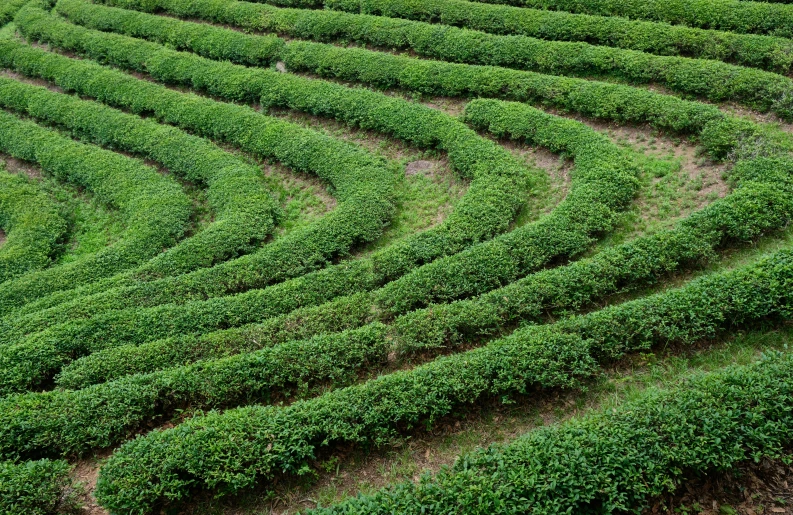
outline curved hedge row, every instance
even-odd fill
[[[276,8],[256,4],[232,3],[218,3],[213,0],[192,1],[178,0],[160,0],[153,6],[151,1],[142,4],[140,0],[112,0],[113,4],[152,7],[161,6],[176,14],[198,16],[222,23],[228,23],[242,19],[242,26],[249,29],[268,30],[283,29],[293,23],[299,27],[287,33],[294,36],[325,39],[338,38],[356,39],[380,46],[411,49],[421,55],[454,62],[500,66],[566,74],[615,74],[632,82],[662,84],[675,91],[702,96],[713,101],[731,100],[764,110],[771,110],[783,118],[793,118],[793,80],[781,75],[719,62],[648,54],[640,52],[580,43],[548,41],[524,36],[502,36],[439,25],[373,16],[322,11],[308,11],[310,16],[323,18],[318,22],[297,24],[291,11],[272,16],[270,12]],[[115,14],[106,11],[100,26],[108,26]],[[90,23],[97,19],[96,15],[82,17],[81,21]],[[131,29],[128,24],[121,29]]]
[[[327,357],[332,355],[332,375],[342,377],[348,372],[383,363],[392,351],[414,351],[450,342],[448,336],[432,342],[442,323],[448,321],[446,306],[435,306],[429,310],[398,319],[392,329],[377,325],[364,327],[368,354],[362,356],[357,331],[319,338],[309,342],[293,342],[269,349],[145,375],[134,375],[74,392],[53,392],[7,397],[0,426],[9,428],[6,436],[0,429],[0,450],[8,454],[24,448],[23,456],[45,452],[83,452],[95,446],[109,445],[148,418],[173,407],[177,400],[199,406],[233,405],[245,392],[252,392],[244,400],[272,402],[272,391],[262,392],[262,385],[282,389],[282,383],[271,384],[271,370],[289,370],[282,376],[299,383],[308,375],[321,382],[329,375]],[[740,188],[731,198],[741,198],[741,202],[721,201],[721,209],[709,207],[704,213],[682,223],[681,228],[628,243],[582,262],[541,273],[469,303],[468,310],[455,312],[470,332],[473,327],[486,334],[517,318],[536,319],[550,309],[575,309],[601,295],[629,287],[708,256],[725,235],[717,233],[716,225],[733,237],[752,237],[765,230],[784,226],[793,216],[793,195],[774,192],[791,191],[793,163],[785,169],[770,162],[747,169],[748,161],[743,161],[739,172]],[[109,353],[70,369],[60,383],[78,387],[135,371],[135,367],[152,368],[180,364],[184,358],[207,357],[213,350],[228,353],[234,351],[219,342],[230,342],[238,353],[273,344],[272,338],[258,343],[256,330],[222,333],[159,342],[144,350],[150,360],[126,347],[118,354]],[[663,325],[666,316],[642,313],[640,330],[634,324],[614,330],[612,316],[597,312],[572,322],[562,322],[556,325],[601,340],[620,337],[643,338]],[[350,320],[361,324],[373,315],[365,310],[366,298],[355,299],[361,313]],[[598,352],[614,357],[624,350],[621,346],[614,350],[604,346]],[[327,316],[345,308],[338,303],[322,312]],[[502,308],[495,324],[491,318],[494,304]],[[404,341],[413,334],[425,338],[421,343]],[[234,338],[246,338],[248,349],[242,350]],[[327,342],[337,338],[338,351],[326,348]],[[476,326],[487,318],[489,332]],[[692,297],[687,302],[696,305],[700,298]],[[675,339],[684,338],[667,327]],[[246,369],[251,363],[261,374]],[[719,212],[735,217],[728,221]],[[283,317],[277,325],[287,323]]]
[[[253,253],[223,264],[179,276],[142,283],[138,281],[129,287],[111,290],[104,296],[134,304],[135,297],[129,292],[140,292],[137,298],[160,299],[180,298],[180,286],[185,296],[192,292],[196,296],[242,289],[248,280],[276,280],[304,273],[347,251],[356,243],[376,239],[393,212],[392,197],[394,174],[382,160],[357,147],[290,123],[265,116],[247,107],[217,102],[206,98],[184,94],[94,64],[60,56],[13,41],[3,41],[2,63],[30,75],[54,80],[66,90],[88,93],[106,103],[127,107],[136,112],[154,112],[161,121],[170,122],[214,139],[225,141],[261,158],[274,158],[296,170],[315,173],[332,185],[339,204],[335,210],[321,220]],[[11,292],[2,291],[0,298],[6,306],[13,305]],[[30,11],[29,5],[21,11],[20,16]],[[217,275],[223,279],[212,282]]]
[[[614,410],[604,410],[558,425],[534,430],[505,445],[497,445],[462,456],[452,467],[443,469],[433,478],[425,476],[419,484],[407,483],[309,512],[314,515],[392,514],[419,515],[458,513],[490,515],[512,513],[550,514],[563,512],[580,513],[597,506],[602,512],[639,512],[647,509],[652,500],[683,485],[687,478],[717,470],[728,470],[742,461],[784,457],[786,448],[793,440],[793,357],[789,354],[770,354],[748,366],[733,366],[722,371],[696,375],[669,389],[652,389],[643,393],[641,397]]]
[[[305,340],[321,334],[335,333],[364,326],[375,321],[376,315],[373,311],[371,295],[367,293],[359,293],[339,298],[319,306],[298,308],[286,314],[270,318],[261,323],[201,334],[188,334],[138,345],[124,345],[96,352],[67,365],[56,378],[59,388],[76,389],[117,379],[123,376],[181,366],[205,359],[218,359],[259,350],[296,340]]]
[[[718,60],[785,73],[793,67],[793,44],[786,38],[697,29],[660,23],[635,21],[619,18],[572,14],[560,12],[483,4],[461,0],[438,0],[418,4],[401,0],[371,0],[366,2],[327,2],[327,8],[349,12],[438,23],[503,35],[515,34],[551,40],[581,41],[663,55],[675,55]],[[231,11],[242,6],[229,3],[212,18],[244,25],[247,29],[269,30],[301,37],[327,38],[336,37],[358,39],[365,36],[348,17],[339,17],[329,13],[268,8],[258,9],[268,14],[265,20],[242,17],[229,18]],[[91,26],[102,30],[119,31],[111,27],[125,24],[125,33],[151,39],[151,26],[128,13],[116,12],[117,20],[103,19],[102,10],[89,7],[81,0],[59,0],[58,11],[82,25],[87,18]],[[184,3],[158,3],[156,8],[183,15],[196,14],[198,5],[190,5],[187,12]],[[150,2],[122,0],[100,0],[107,4],[140,10],[155,8]],[[261,65],[271,57],[268,47],[264,45],[258,59],[245,58],[245,64]],[[229,51],[235,52],[238,45],[250,44],[242,35],[228,42]],[[383,30],[395,23],[384,19],[378,29]],[[197,29],[182,26],[179,30],[198,34]],[[155,32],[163,30],[170,21],[161,21]],[[183,41],[180,34],[175,41]],[[316,27],[322,21],[322,28]]]
[[[182,236],[191,213],[190,201],[175,182],[137,161],[100,148],[76,142],[57,133],[28,122],[22,121],[3,111],[0,115],[0,150],[20,159],[38,163],[40,167],[60,180],[80,186],[92,192],[98,200],[118,208],[121,212],[127,228],[122,240],[96,253],[71,263],[27,274],[2,284],[0,296],[24,294],[16,303],[21,303],[23,298],[34,298],[49,292],[66,289],[101,278],[138,265],[170,247]]]
[[[319,391],[321,387],[332,387],[350,384],[368,367],[380,365],[387,360],[388,344],[384,338],[386,326],[376,323],[361,328],[331,335],[320,335],[304,341],[295,341],[250,353],[169,369],[154,374],[137,375],[75,391],[57,391],[7,396],[0,400],[0,454],[10,459],[78,454],[118,443],[152,421],[168,420],[179,408],[203,409],[235,406],[257,402],[271,403]]]
[[[0,170],[0,226],[5,232],[7,237],[0,249],[0,283],[30,271],[42,269],[50,265],[59,243],[64,237],[68,227],[58,208],[50,198],[26,178]]]
[[[9,462],[0,462],[0,511],[5,514],[12,515],[52,515],[70,513],[77,507],[72,485],[72,481],[69,477],[70,465],[64,461],[53,461],[45,459],[39,461],[25,462],[17,464]]]
[[[498,115],[509,120],[501,120],[502,124],[521,124],[522,131],[506,131],[495,122],[488,126],[480,124],[480,128],[498,137],[520,137],[526,144],[540,146],[573,157],[575,166],[571,174],[571,184],[569,194],[548,216],[484,243],[426,265],[407,275],[386,285],[375,294],[376,305],[386,314],[397,315],[434,302],[444,302],[481,293],[505,285],[556,260],[568,258],[586,250],[596,237],[610,231],[615,225],[619,211],[630,203],[638,188],[638,168],[629,152],[620,149],[607,137],[579,122],[551,115],[524,104],[499,104],[505,106]],[[470,112],[475,101],[466,106],[466,113]]]
[[[684,25],[744,33],[768,34],[790,38],[793,34],[793,5],[743,0],[677,0],[666,2],[660,2],[656,0],[477,0],[489,3],[500,4],[504,3],[528,7],[607,16],[616,16],[665,22],[677,25]],[[295,0],[305,4],[315,4],[318,0]]]
[[[541,267],[554,259],[583,251],[592,243],[591,235],[608,231],[613,226],[617,210],[629,203],[637,187],[637,170],[630,157],[605,138],[581,123],[552,116],[524,105],[520,115],[529,139],[556,152],[565,151],[577,157],[571,192],[566,199],[550,216],[448,258],[442,258],[390,283],[375,294],[376,302],[382,310],[397,314],[436,300],[453,299],[498,287]],[[57,341],[61,352],[87,352],[120,345],[139,343],[190,332],[203,332],[254,322],[304,306],[326,302],[337,296],[377,287],[379,283],[368,262],[355,262],[298,278],[263,290],[254,290],[236,296],[181,304],[108,312],[82,322],[73,322],[32,337],[25,345],[39,349],[48,341]],[[40,314],[49,321],[53,319],[51,311]],[[38,350],[38,364],[46,362]]]
[[[279,208],[264,186],[259,169],[247,164],[237,157],[204,140],[167,126],[91,102],[5,78],[0,77],[0,106],[22,112],[30,117],[67,128],[78,137],[86,138],[96,144],[136,153],[161,164],[171,173],[194,183],[208,186],[206,194],[209,205],[214,211],[213,223],[196,235],[181,242],[133,272],[137,276],[152,277],[184,273],[196,268],[206,267],[251,249],[271,232]]]
[[[793,218],[793,162],[783,157],[739,158],[729,178],[737,188],[725,198],[716,201],[676,224],[674,228],[618,245],[590,258],[580,260],[569,265],[536,273],[473,299],[434,306],[405,315],[395,321],[395,337],[408,349],[443,346],[467,339],[489,335],[519,320],[539,321],[545,313],[580,308],[600,296],[618,291],[622,288],[650,281],[685,264],[694,264],[708,259],[718,247],[733,241],[750,241],[765,233],[786,227]],[[507,133],[514,137],[530,131],[524,124],[525,109],[522,105],[490,100],[474,100],[466,107],[466,116],[473,125],[499,133]],[[758,145],[746,150],[751,153],[773,152]],[[752,142],[759,135],[749,132],[743,137]]]
[[[596,312],[597,322],[587,325],[587,316],[553,326],[530,326],[481,348],[437,360],[409,371],[398,372],[284,407],[247,407],[199,416],[168,430],[156,430],[121,446],[101,469],[95,495],[103,506],[118,513],[137,513],[151,510],[157,503],[180,501],[197,489],[216,489],[218,495],[229,494],[282,473],[305,473],[318,447],[338,443],[384,443],[399,431],[431,422],[485,396],[502,396],[527,391],[536,384],[546,387],[569,386],[598,370],[597,356],[616,356],[631,350],[644,349],[659,341],[690,341],[770,317],[788,319],[793,315],[793,252],[786,249],[736,271],[710,275],[684,287]]]
[[[473,248],[485,247],[485,251],[439,260],[395,281],[375,294],[376,302],[388,304],[392,313],[441,296],[456,297],[470,291],[474,280],[488,281],[490,277],[480,275],[483,270],[492,272],[496,283],[509,282],[518,274],[538,268],[553,258],[586,248],[589,233],[607,230],[613,223],[614,211],[631,200],[637,184],[635,167],[627,155],[604,137],[580,123],[552,116],[523,105],[519,115],[524,127],[531,127],[533,141],[556,151],[565,151],[576,157],[577,167],[571,192],[561,206],[545,220]],[[220,327],[235,325],[274,315],[297,306],[284,299],[300,298],[304,303],[309,300],[319,303],[327,296],[342,295],[358,288],[354,281],[372,274],[362,263],[348,264],[349,284],[327,284],[328,270],[293,280],[294,288],[284,291],[290,283],[283,283],[261,291],[253,291],[234,297],[207,302],[112,313],[92,319],[75,328],[75,324],[34,337],[40,364],[42,348],[50,341],[60,341],[61,352],[74,352],[76,341],[82,350],[137,343],[182,332],[203,332]],[[190,376],[202,377],[201,372],[193,368],[171,370],[145,379],[137,378],[133,389],[126,384],[107,384],[89,394],[93,406],[101,396],[103,405],[114,406],[114,400],[121,399],[132,414],[126,417],[139,422],[138,418],[152,413],[132,407],[132,402],[150,406],[152,395],[181,397],[192,405],[200,400],[188,395],[199,395]],[[360,345],[353,340],[349,344],[353,357],[337,359],[342,372],[349,362],[376,363],[374,356],[364,359],[354,354]],[[383,362],[387,347],[382,334],[377,356]],[[502,265],[498,271],[484,265],[498,260],[508,262],[511,266]],[[233,362],[247,361],[263,351],[251,355],[232,358]],[[316,363],[306,361],[305,370],[315,370]],[[88,425],[107,426],[89,417]],[[311,299],[308,292],[317,291],[320,300]],[[280,346],[276,351],[265,350],[263,354],[283,353]],[[168,388],[147,386],[152,381]],[[42,405],[29,411],[43,411]],[[212,381],[200,378],[197,384]],[[251,392],[261,391],[248,385]],[[324,377],[316,372],[316,381]],[[162,398],[166,406],[173,404]],[[78,370],[77,376],[87,375]],[[59,408],[47,411],[57,413]],[[23,439],[34,438],[28,434]]]

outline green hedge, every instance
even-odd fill
[[[30,271],[42,269],[50,265],[54,256],[68,229],[68,224],[53,201],[33,183],[22,176],[10,174],[0,169],[0,225],[6,234],[6,240],[0,248],[0,283]]]
[[[386,362],[389,345],[385,339],[385,326],[375,323],[362,328],[330,335],[321,335],[305,341],[295,341],[245,354],[166,370],[153,374],[132,376],[77,391],[56,391],[8,396],[0,400],[0,455],[13,459],[33,456],[81,454],[92,449],[108,447],[135,433],[152,421],[167,420],[180,408],[201,409],[227,407],[260,402],[271,403],[317,392],[322,387],[335,387],[353,383],[362,371]]]
[[[480,118],[489,118],[490,124],[479,123],[477,127],[500,138],[510,137],[573,157],[575,166],[571,174],[571,184],[569,194],[548,216],[484,243],[429,264],[398,280],[389,283],[376,293],[376,304],[389,315],[397,315],[434,302],[444,302],[482,293],[507,284],[554,261],[570,257],[587,249],[596,237],[613,229],[620,210],[630,203],[638,187],[638,168],[630,153],[619,148],[607,137],[576,121],[551,115],[524,104],[491,101],[485,104],[474,101],[466,106],[466,118],[477,125],[476,113],[478,108]]]
[[[601,410],[559,425],[537,429],[505,445],[496,445],[464,455],[452,467],[443,469],[433,478],[426,476],[417,484],[404,483],[325,508],[306,512],[315,515],[391,514],[418,515],[458,513],[490,515],[513,513],[541,514],[599,512],[641,512],[647,510],[655,498],[670,493],[696,475],[732,469],[738,462],[786,456],[785,449],[793,440],[793,355],[773,353],[750,365],[730,367],[722,371],[695,375],[670,388],[647,390],[639,398],[612,410]]]
[[[536,385],[547,387],[571,386],[599,370],[598,360],[669,341],[691,341],[769,318],[789,319],[793,314],[793,251],[783,250],[734,271],[710,275],[683,287],[551,326],[529,326],[479,349],[441,358],[412,370],[398,372],[283,407],[246,407],[196,417],[170,430],[157,430],[121,446],[101,469],[95,495],[103,506],[118,513],[142,513],[164,501],[175,502],[191,496],[197,489],[215,489],[218,495],[229,494],[284,473],[307,473],[318,448],[328,445],[357,443],[384,444],[399,432],[434,421],[484,397],[531,392]]]
[[[53,92],[43,88],[0,77],[0,106],[16,110],[34,118],[69,129],[74,135],[103,146],[133,152],[163,165],[169,172],[195,184],[206,186],[207,203],[213,210],[213,223],[199,233],[156,257],[132,273],[147,278],[184,273],[196,268],[205,267],[251,249],[266,238],[274,226],[274,219],[279,209],[261,180],[261,171],[205,140],[187,134],[175,128],[162,125],[154,121],[123,113],[96,103]]]
[[[38,461],[32,461],[15,464],[11,462],[0,462],[0,512],[9,515],[62,515],[66,513],[78,513],[78,507],[73,482],[69,477],[70,465],[64,461],[53,461],[45,459]]]
[[[782,75],[723,63],[670,56],[658,56],[640,52],[573,42],[556,42],[522,36],[503,36],[427,23],[364,15],[315,11],[312,16],[325,16],[320,22],[299,24],[300,29],[287,32],[292,36],[331,39],[339,38],[356,39],[379,46],[410,49],[423,56],[447,61],[535,70],[557,74],[614,74],[635,83],[657,83],[679,92],[702,96],[713,101],[733,100],[763,110],[771,110],[785,119],[793,117],[793,81]],[[294,22],[293,12],[287,12],[285,16],[270,16],[273,7],[222,2],[208,0],[186,2],[182,0],[160,0],[155,6],[168,6],[168,11],[183,15],[196,15],[222,23],[228,23],[243,18],[242,26],[249,29],[276,30]],[[88,24],[102,18],[101,26],[108,27],[116,14],[106,11],[104,16],[85,16],[80,19]],[[117,5],[141,6],[140,0],[107,0]],[[129,25],[115,24],[119,30],[131,29]],[[133,33],[142,33],[132,28]]]
[[[36,163],[46,172],[58,179],[84,188],[93,193],[98,200],[119,209],[127,227],[122,240],[98,252],[68,264],[30,273],[4,283],[0,291],[0,296],[12,296],[21,292],[28,298],[34,298],[49,292],[72,288],[77,285],[90,282],[138,265],[170,247],[182,236],[191,214],[190,201],[175,181],[138,161],[97,147],[76,142],[57,133],[0,111],[0,150],[20,159]],[[23,300],[17,296],[18,304]]]
[[[308,339],[320,334],[334,333],[362,326],[375,321],[376,315],[372,309],[372,296],[366,292],[338,298],[323,305],[296,309],[287,314],[271,318],[259,324],[252,324],[235,328],[201,334],[189,334],[137,345],[124,345],[96,352],[77,360],[65,367],[56,378],[59,388],[78,389],[89,385],[103,383],[127,375],[150,372],[206,359],[217,359],[258,350],[295,340]]]
[[[619,16],[630,18],[665,22],[676,25],[683,25],[743,33],[767,34],[790,38],[793,34],[793,5],[739,0],[677,0],[669,2],[660,2],[656,0],[479,0],[487,3],[504,4],[606,16]],[[306,5],[317,4],[317,0],[296,0]]]
[[[273,158],[298,171],[314,173],[332,185],[339,204],[335,210],[321,220],[253,253],[223,264],[175,277],[134,284],[130,287],[111,290],[103,296],[117,302],[134,304],[136,300],[147,299],[156,304],[174,298],[182,300],[239,291],[257,281],[261,284],[302,274],[349,250],[353,244],[377,239],[393,211],[392,201],[394,174],[384,161],[355,146],[281,120],[265,116],[247,107],[217,102],[206,98],[185,94],[96,65],[36,49],[14,41],[2,41],[2,60],[4,64],[29,75],[55,80],[64,89],[86,93],[112,105],[125,106],[136,112],[154,112],[162,122],[169,122],[211,138],[227,142],[261,158]],[[1,291],[0,304],[10,308],[19,303],[13,292]],[[20,14],[36,12],[28,6]]]

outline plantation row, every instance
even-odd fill
[[[675,107],[686,109],[689,111],[693,111],[689,114],[687,113],[685,114],[686,118],[693,118],[690,123],[702,123],[702,119],[703,115],[708,116],[717,117],[721,117],[720,113],[716,110],[712,108],[705,106],[701,106],[701,108],[695,104],[690,104],[682,103],[681,105],[678,100],[678,105],[674,106]],[[648,110],[655,108],[657,108],[657,100],[662,99],[667,100],[669,97],[664,98],[657,95],[651,95],[641,104],[647,106]],[[631,88],[623,88],[614,92],[623,93],[627,90],[631,92]],[[647,114],[646,118],[654,118],[656,114],[651,112]],[[641,114],[638,113],[633,117],[638,118],[642,118]],[[234,96],[243,93],[235,93],[228,96]],[[585,81],[579,81],[582,84],[589,84]],[[666,122],[662,122],[657,125],[666,125]],[[679,126],[681,124],[677,122],[672,122]],[[222,73],[221,70],[217,70],[217,73]],[[595,104],[594,108],[596,109],[599,107]],[[147,298],[151,298],[150,294]],[[590,93],[589,91],[584,93]],[[573,99],[574,101],[579,99]],[[700,113],[696,111],[702,111]],[[718,152],[718,149],[715,150]]]
[[[680,92],[702,96],[713,101],[733,100],[763,110],[770,110],[784,118],[793,117],[790,106],[793,81],[782,75],[718,62],[655,55],[581,43],[555,42],[520,36],[500,36],[420,22],[396,20],[390,25],[384,22],[387,18],[315,11],[313,17],[327,17],[316,22],[296,20],[293,11],[269,13],[276,8],[254,4],[217,2],[210,0],[191,2],[184,0],[158,0],[157,7],[181,16],[196,16],[220,23],[228,23],[249,29],[285,32],[292,36],[325,39],[353,39],[388,48],[408,48],[423,56],[454,62],[536,70],[551,73],[600,75],[613,74],[635,83],[658,83]],[[119,17],[119,11],[106,11],[77,0],[70,3],[88,7],[77,19],[101,27],[131,27],[134,35],[149,37],[156,30],[161,40],[163,23],[153,19],[153,26],[124,23],[129,14]],[[151,3],[137,0],[113,0],[115,5],[152,8]],[[58,12],[69,14],[68,1],[66,9],[58,8]]]
[[[10,236],[0,255],[28,228],[44,227],[36,217],[19,227],[26,195],[44,199],[53,227],[40,241],[41,269],[4,281],[0,294],[0,459],[0,511],[48,514],[69,508],[75,495],[65,458],[119,445],[101,469],[94,496],[114,514],[152,513],[210,490],[218,497],[312,472],[316,462],[341,447],[382,445],[491,399],[583,385],[626,354],[788,322],[793,314],[793,253],[788,247],[652,295],[600,309],[615,294],[654,286],[673,273],[696,271],[723,252],[784,231],[793,217],[793,140],[778,128],[725,114],[716,106],[613,83],[550,74],[606,75],[636,82],[660,81],[671,89],[789,115],[790,83],[783,75],[680,56],[708,56],[782,72],[790,68],[788,45],[774,29],[752,35],[637,21],[456,0],[434,0],[420,5],[400,0],[290,0],[273,4],[172,0],[37,0],[0,10],[28,42],[40,41],[75,58],[24,43],[6,28],[0,36],[0,66],[14,73],[0,78],[0,151],[31,162],[58,180],[79,185],[124,216],[126,231],[117,243],[87,258],[46,268],[70,228],[35,182],[7,176],[18,188],[0,197],[0,225]],[[422,513],[579,510],[592,505],[638,511],[685,477],[761,455],[775,457],[790,440],[790,358],[775,354],[754,365],[716,373],[618,410],[530,434],[510,445],[477,452],[437,476],[344,502],[319,513]],[[629,151],[583,123],[542,112],[525,101],[612,122],[645,124],[698,142],[709,157],[729,163],[729,192],[668,227],[580,257],[619,225],[650,176],[670,165]],[[361,147],[268,114],[273,107],[330,119],[447,156],[454,173],[471,182],[449,216],[429,230],[407,236],[360,259],[349,254],[379,239],[401,208],[404,175],[401,167]],[[255,165],[224,147],[320,177],[338,203],[327,215],[267,242],[282,214]],[[565,198],[536,220],[514,226],[518,214],[548,181],[492,138],[539,146],[573,160]],[[72,281],[67,274],[134,240],[137,220],[163,224],[151,213],[168,194],[177,199],[165,210],[174,229],[157,248],[148,232],[142,255]],[[337,79],[417,94],[475,97],[458,117],[394,95],[336,83]],[[447,62],[241,32],[180,17],[286,36],[408,50]],[[175,178],[204,190],[212,219],[200,223]],[[189,416],[174,427],[146,432],[181,413]],[[599,0],[569,0],[571,12],[598,4]],[[628,48],[609,48],[533,37],[601,43]],[[152,161],[168,175],[111,149]],[[786,13],[784,4],[767,4],[766,13]],[[157,192],[140,203],[135,188]],[[619,0],[625,9],[645,0]],[[679,0],[693,10],[706,5]],[[631,44],[662,55],[641,54]]]
[[[772,34],[784,37],[791,37],[791,22],[793,18],[793,5],[787,5],[787,0],[773,1],[769,2],[737,0],[676,0],[668,2],[658,2],[654,0],[478,0],[486,3],[514,5],[605,16],[619,16],[635,19],[658,21],[694,27],[703,27],[740,33]],[[277,0],[285,4],[318,7],[322,5],[321,0]],[[344,2],[356,3],[361,0],[338,0]]]

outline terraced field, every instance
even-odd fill
[[[793,441],[793,355],[789,351],[793,303],[793,2],[727,0],[213,0],[0,0],[0,434],[0,514],[111,513],[518,514],[697,511],[670,500],[682,485],[754,463],[788,463]],[[758,509],[746,494],[745,509],[785,512],[785,495]]]

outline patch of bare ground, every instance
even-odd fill
[[[105,451],[89,458],[85,458],[73,463],[73,467],[71,473],[71,478],[74,480],[79,493],[78,501],[81,506],[80,513],[84,515],[108,515],[110,513],[100,506],[92,494],[97,482],[100,467],[102,463],[112,453],[109,451]]]
[[[1,228],[0,230],[0,247],[4,242],[5,244],[6,238],[7,240],[6,234]]]
[[[656,499],[650,508],[644,511],[644,515],[664,513],[714,515],[756,515],[793,514],[793,467],[782,460],[764,459],[757,463],[751,462],[741,464],[732,470],[688,479],[672,494]]]
[[[6,170],[11,173],[23,174],[32,179],[38,179],[42,177],[42,173],[39,168],[27,162],[5,155],[4,155],[2,159],[4,161]]]

